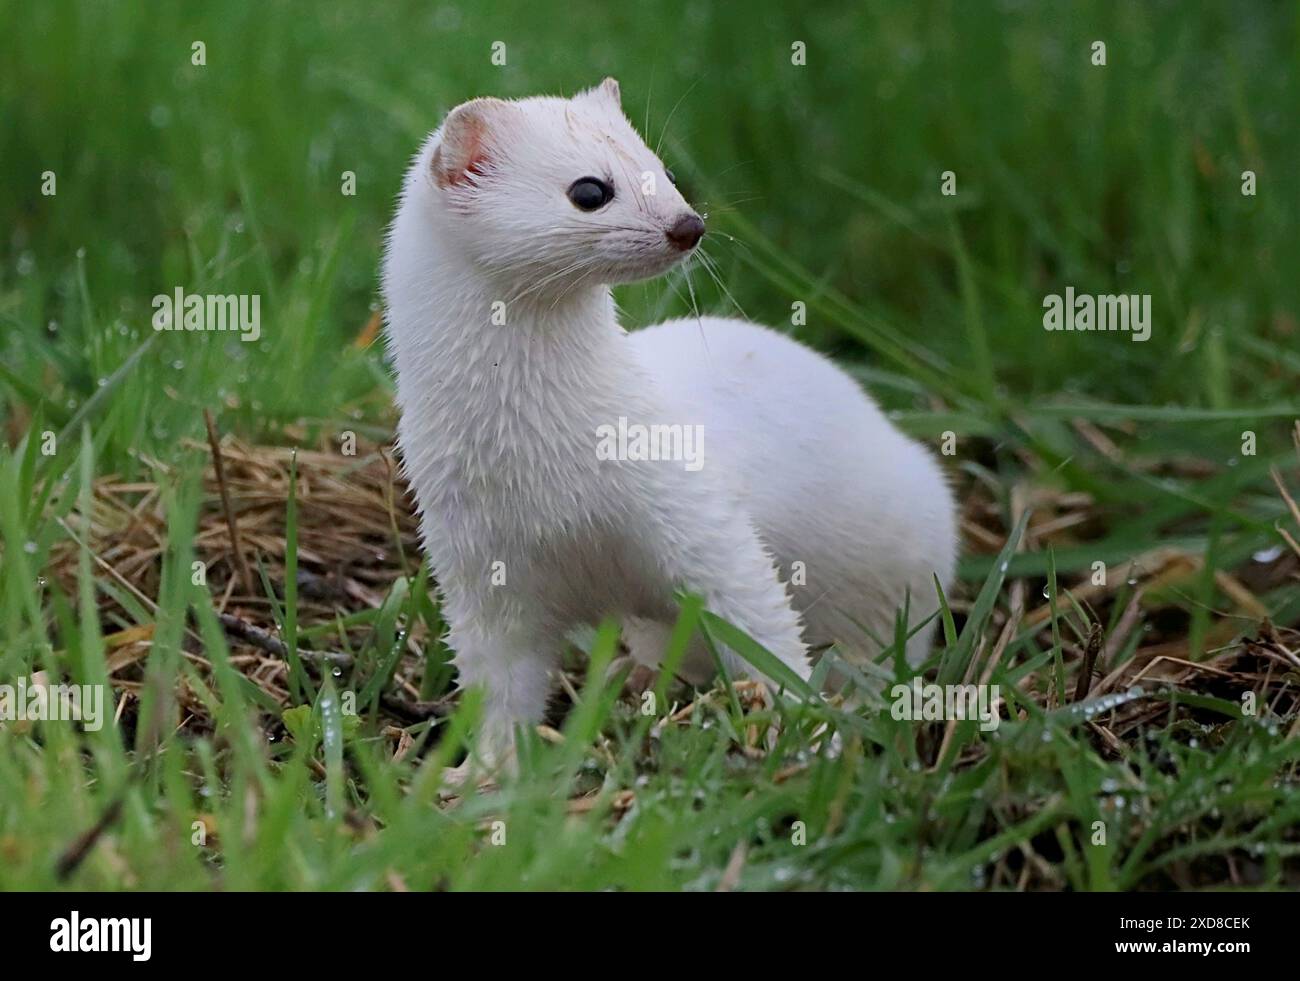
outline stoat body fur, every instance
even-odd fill
[[[704,227],[621,111],[616,82],[608,81],[571,99],[475,100],[455,108],[425,143],[408,172],[387,247],[383,273],[388,349],[396,370],[401,458],[420,511],[423,543],[439,585],[460,683],[486,689],[479,749],[491,760],[509,752],[515,726],[540,720],[566,638],[574,628],[617,616],[633,656],[651,666],[662,657],[680,589],[700,596],[709,610],[740,628],[805,679],[810,672],[809,648],[833,643],[851,659],[868,657],[893,640],[897,613],[906,601],[914,625],[938,607],[934,580],[949,586],[956,554],[955,505],[942,473],[927,449],[898,432],[854,381],[827,359],[782,334],[741,320],[705,317],[673,321],[630,333],[620,327],[609,285],[658,276],[690,255]],[[621,419],[626,427],[684,426],[702,435],[695,467],[679,459],[609,459],[598,443]],[[926,627],[907,643],[910,661],[923,657],[933,631]],[[742,674],[747,664],[724,649],[729,666]]]

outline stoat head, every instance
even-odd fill
[[[536,295],[567,292],[579,284],[621,283],[660,275],[691,253],[704,233],[704,222],[678,192],[673,176],[639,136],[622,111],[618,83],[612,78],[570,99],[540,97],[516,101],[480,98],[454,108],[419,157],[415,177],[425,181],[434,202],[427,219],[439,223],[445,238],[484,271],[499,276]]]

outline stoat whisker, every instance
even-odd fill
[[[697,252],[698,261],[721,291],[744,319],[749,320],[748,316],[722,279],[717,270],[715,261],[700,247]]]
[[[703,76],[699,76],[678,99],[674,105],[663,125],[660,136],[654,149],[654,155],[659,156],[663,141],[667,133],[668,128],[677,110],[681,104],[691,93],[698,84],[702,80]]]

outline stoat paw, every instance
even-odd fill
[[[625,669],[629,671],[622,689],[623,694],[638,698],[646,691],[654,687],[659,672],[628,655],[615,658],[606,669],[606,682],[614,681]]]
[[[463,797],[476,792],[482,793],[498,790],[500,777],[517,774],[518,760],[512,743],[507,749],[493,749],[480,745],[478,759],[472,753],[459,766],[444,768],[438,794],[443,798]]]
[[[441,800],[446,800],[465,797],[477,792],[488,792],[498,789],[492,773],[484,771],[468,759],[458,766],[444,768],[438,793]]]

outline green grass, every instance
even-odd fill
[[[806,14],[795,4],[534,5],[285,3],[117,4],[0,0],[0,229],[0,540],[0,683],[43,669],[76,682],[105,684],[120,631],[152,628],[148,658],[113,680],[130,694],[122,722],[92,734],[52,723],[0,728],[0,888],[317,889],[1049,888],[1292,887],[1300,880],[1296,670],[1250,646],[1265,611],[1294,653],[1300,594],[1278,525],[1297,535],[1268,471],[1296,472],[1290,429],[1300,412],[1300,194],[1296,8],[1288,4],[845,4]],[[267,624],[304,649],[349,648],[353,663],[338,675],[293,665],[299,710],[278,705],[236,662],[216,617],[220,581],[192,584],[197,529],[220,505],[203,481],[204,408],[248,443],[335,449],[344,430],[380,444],[392,435],[391,385],[379,348],[353,345],[375,308],[381,235],[409,155],[450,106],[473,96],[569,92],[616,75],[629,113],[710,217],[707,247],[725,289],[698,271],[618,292],[630,326],[705,307],[787,326],[795,300],[809,308],[796,336],[831,353],[869,386],[906,429],[934,445],[955,433],[951,469],[972,520],[992,537],[969,541],[930,676],[988,675],[1016,710],[993,734],[818,704],[784,707],[775,751],[757,752],[775,715],[718,688],[675,724],[664,709],[693,695],[661,686],[653,715],[602,681],[616,638],[605,628],[569,666],[580,697],[556,705],[563,741],[529,741],[518,778],[494,793],[438,807],[439,769],[454,760],[475,717],[472,697],[446,716],[402,726],[413,743],[399,761],[379,702],[400,672],[430,701],[450,690],[437,610],[415,553],[404,555],[374,606],[352,603],[334,619],[304,616],[297,537],[312,499],[285,495],[282,545],[255,568]],[[1114,646],[1106,673],[1163,649],[1195,663],[1233,651],[1230,683],[1194,671],[1132,703],[1086,717],[1070,708],[1082,648],[1094,624]],[[174,290],[262,294],[260,342],[150,330],[150,298]],[[1042,297],[1063,290],[1152,293],[1153,338],[1044,333]],[[109,477],[155,489],[168,528],[146,573],[113,576],[122,557],[104,548],[124,523],[93,490]],[[1177,575],[1146,563],[1132,620],[1130,587],[1076,600],[1095,561],[1114,568],[1164,546],[1191,558]],[[1017,602],[1056,613],[1031,627],[1009,617]],[[1259,716],[1241,716],[1240,688],[1261,692]],[[1224,572],[1248,586],[1257,607],[1225,591]],[[1107,66],[1088,63],[1093,40],[1107,42]],[[1240,194],[1242,170],[1258,174],[1258,195]],[[807,66],[789,64],[795,40],[807,42]],[[840,731],[842,753],[827,753],[826,725]],[[957,174],[956,197],[938,192],[946,170]],[[356,173],[356,196],[339,193],[344,170]],[[496,40],[507,42],[507,66],[489,61]],[[206,44],[206,67],[190,64],[193,42]],[[40,194],[43,172],[55,172],[57,195]]]

